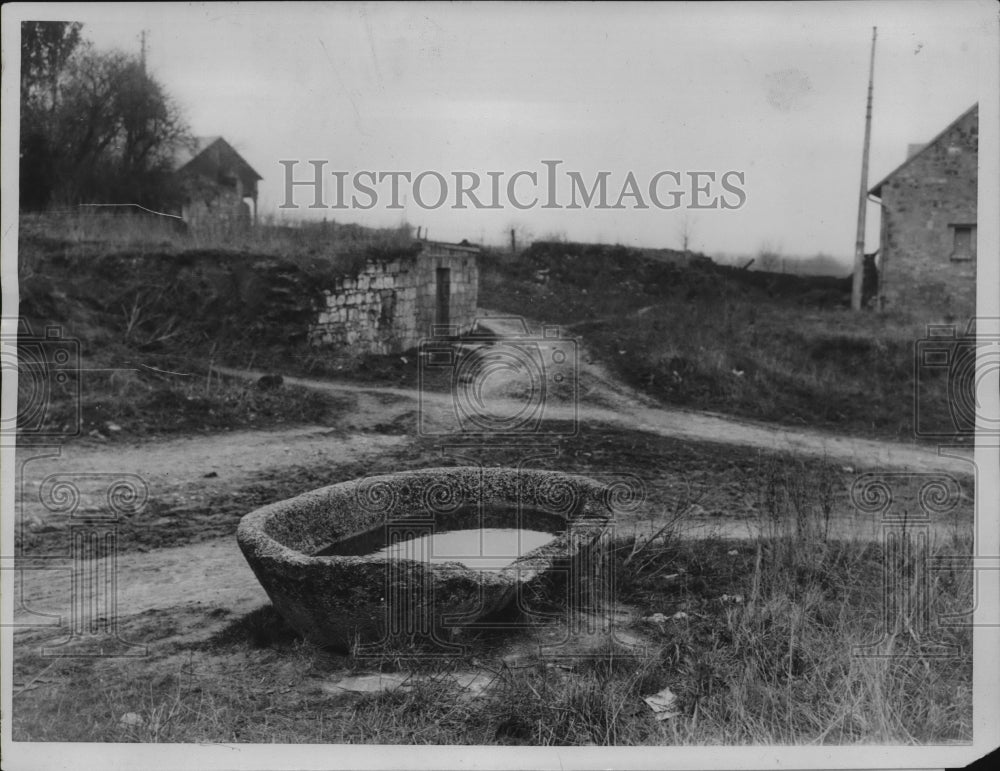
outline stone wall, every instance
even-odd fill
[[[478,298],[478,250],[473,247],[424,242],[418,254],[383,262],[369,261],[359,274],[338,279],[334,287],[324,292],[325,304],[309,334],[312,345],[348,348],[355,352],[384,354],[404,351],[416,347],[421,339],[432,334],[434,325],[438,323],[438,269],[447,269],[449,278],[448,323],[458,333],[467,331],[475,320]]]
[[[881,197],[882,213],[879,266],[880,302],[884,309],[900,308],[968,318],[975,313],[975,238],[978,150],[978,109],[973,109],[962,116],[933,142],[890,175],[874,191]],[[956,253],[956,227],[973,226],[971,236],[971,255]]]
[[[219,188],[214,194],[201,198],[188,200],[182,207],[181,216],[189,228],[195,231],[209,230],[213,228],[247,228],[252,220],[250,205],[236,193],[224,188]]]

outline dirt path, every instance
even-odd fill
[[[151,497],[184,499],[186,495],[237,486],[252,480],[261,472],[305,465],[334,465],[370,457],[406,442],[406,437],[361,433],[347,433],[327,427],[300,427],[290,429],[238,431],[173,439],[102,445],[71,445],[64,448],[18,448],[16,455],[19,481],[16,499],[28,515],[44,515],[44,510],[38,500],[39,483],[50,478],[69,479],[77,487],[85,509],[89,496],[99,496],[110,479],[132,474],[144,482]]]
[[[405,437],[355,433],[321,427],[244,431],[145,442],[140,444],[72,445],[62,450],[19,448],[17,455],[19,481],[16,496],[21,516],[30,525],[44,525],[49,513],[39,502],[40,490],[49,489],[44,479],[70,480],[79,496],[79,512],[105,511],[108,483],[133,475],[145,485],[148,499],[181,503],[206,500],[213,492],[232,490],[255,479],[262,472],[307,465],[330,466],[372,458],[407,441]],[[93,603],[83,603],[70,559],[49,559],[43,564],[52,568],[11,571],[14,622],[18,639],[51,641],[60,637],[81,606],[110,610],[127,631],[130,625],[155,625],[156,633],[135,638],[145,643],[192,641],[214,633],[236,618],[268,601],[231,535],[145,553],[130,552],[92,562],[88,576],[115,574],[117,581],[112,597],[93,591]],[[60,621],[57,629],[47,629],[55,617]],[[159,623],[149,618],[150,613],[162,619]],[[186,618],[198,620],[185,626]]]
[[[21,634],[37,633],[52,622],[52,616],[58,616],[64,625],[81,607],[79,600],[93,599],[90,609],[110,610],[121,620],[164,609],[216,611],[217,618],[224,619],[226,615],[246,613],[266,602],[267,597],[243,557],[234,538],[228,537],[183,546],[156,550],[155,556],[136,552],[118,556],[113,567],[118,579],[113,592],[104,594],[97,590],[75,589],[73,572],[68,563],[53,562],[53,569],[18,572],[15,584],[13,621]],[[94,573],[102,575],[109,566],[107,559],[93,562]],[[182,631],[176,636],[183,639],[201,635],[206,629],[199,629],[197,634],[189,635]]]
[[[152,484],[174,487],[214,473],[232,483],[246,480],[265,469],[278,469],[311,461],[335,463],[378,452],[406,441],[405,437],[374,434],[347,434],[339,430],[319,426],[282,429],[237,431],[206,435],[84,447],[72,446],[61,452],[51,461],[62,472],[139,473]],[[18,459],[32,457],[32,450],[18,448]]]
[[[77,475],[84,495],[101,496],[102,475],[133,474],[145,480],[151,496],[196,497],[212,486],[225,491],[252,480],[262,472],[307,465],[335,464],[366,459],[407,443],[408,437],[361,431],[417,412],[422,426],[430,430],[454,428],[457,402],[451,393],[420,393],[416,389],[384,387],[286,377],[285,383],[333,393],[355,395],[355,404],[341,428],[317,427],[231,432],[131,444],[71,445],[61,452],[18,449],[19,502],[29,514],[38,510],[38,483],[53,474]],[[947,457],[925,447],[831,435],[822,432],[773,426],[712,414],[664,409],[616,380],[577,346],[571,384],[551,382],[537,416],[548,420],[577,421],[584,434],[588,425],[601,424],[701,442],[754,447],[825,458],[859,470],[879,468],[972,473],[969,449]],[[119,555],[114,569],[119,579],[114,612],[122,619],[153,613],[202,619],[196,628],[174,630],[173,639],[206,634],[267,600],[231,536],[173,548]],[[73,595],[72,573],[64,569],[17,571],[15,622],[29,625],[18,633],[28,635],[39,612],[67,617]],[[518,370],[500,367],[496,375],[460,384],[458,410],[479,408],[501,418],[520,415],[536,396]],[[489,328],[508,340],[525,336],[523,330],[509,320],[487,315]],[[557,350],[569,350],[565,339],[544,340],[532,329],[537,352],[544,360]],[[485,365],[503,364],[510,347],[500,343],[479,353]],[[216,367],[224,375],[254,379],[264,373]],[[719,522],[703,524],[705,528],[726,531]],[[747,524],[733,522],[732,527],[745,529]]]
[[[577,339],[577,360],[578,398],[575,404],[554,400],[551,417],[555,419],[572,415],[575,407],[582,428],[591,423],[602,422],[628,429],[652,432],[663,436],[724,444],[756,447],[767,450],[819,457],[849,465],[857,469],[893,468],[917,471],[950,471],[961,473],[972,473],[972,448],[951,448],[945,453],[918,445],[837,435],[828,432],[774,425],[713,413],[665,408],[654,399],[621,382],[591,356]],[[485,325],[502,337],[523,336],[520,319],[510,319],[490,310],[480,310]],[[545,341],[543,329],[537,325],[528,332],[532,338]],[[493,393],[494,398],[508,398],[519,394],[501,391]],[[656,306],[645,306],[634,313],[640,316]]]
[[[532,395],[518,391],[518,382],[494,385],[488,382],[480,392],[474,384],[460,384],[458,397],[444,393],[422,393],[415,389],[369,386],[292,377],[284,378],[288,384],[339,394],[348,393],[390,394],[401,399],[397,404],[380,407],[381,419],[386,420],[418,408],[425,425],[446,430],[455,425],[456,402],[459,410],[471,410],[481,402],[501,421],[538,405],[538,416],[545,420],[576,421],[584,432],[588,425],[603,423],[626,429],[650,432],[663,436],[729,445],[745,446],[822,458],[858,469],[905,469],[915,471],[948,471],[965,474],[973,471],[971,448],[950,448],[946,453],[917,445],[837,435],[819,431],[776,426],[710,413],[667,409],[651,405],[649,399],[615,383],[595,364],[581,363],[578,396],[549,397],[541,404],[532,401]],[[224,375],[256,379],[266,373],[217,367]]]

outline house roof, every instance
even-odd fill
[[[415,242],[420,246],[420,250],[427,249],[435,249],[447,251],[454,251],[472,254],[478,254],[482,251],[478,246],[467,243],[455,243],[419,240]]]
[[[925,153],[953,128],[973,112],[978,110],[978,101],[965,111],[919,150],[911,155],[902,163],[869,190],[870,194],[880,198],[882,186],[900,171]],[[911,148],[915,145],[910,144]]]
[[[224,145],[229,154],[235,158],[239,164],[242,172],[256,180],[261,180],[262,176],[255,171],[224,138],[218,135],[195,137],[190,145],[180,147],[175,154],[173,165],[174,171],[180,171],[190,164],[212,146],[220,142]]]
[[[204,136],[194,137],[191,143],[186,143],[176,148],[173,160],[173,169],[177,172],[193,160],[217,140],[222,136],[214,135],[216,136]]]

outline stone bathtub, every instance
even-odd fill
[[[585,477],[549,471],[507,468],[450,467],[395,473],[332,485],[253,511],[241,520],[237,535],[240,548],[277,611],[299,632],[316,643],[344,648],[383,640],[398,634],[447,638],[447,632],[504,607],[522,589],[559,566],[562,570],[603,535],[614,518],[609,487]],[[515,533],[523,548],[511,551],[509,538],[498,555],[487,555],[479,539],[479,548],[460,547],[471,554],[452,552],[455,556],[430,554],[427,538],[450,531]]]

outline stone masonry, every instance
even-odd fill
[[[978,109],[978,104],[969,109],[926,146],[913,148],[915,153],[870,191],[881,200],[881,229],[879,263],[879,303],[884,310],[901,309],[966,318],[975,314],[976,266],[976,220],[978,152]]]
[[[359,274],[338,279],[333,289],[325,292],[325,309],[321,311],[309,335],[312,345],[348,348],[355,352],[383,354],[401,352],[416,347],[421,339],[432,334],[434,325],[444,324],[457,333],[468,331],[475,319],[478,299],[478,249],[474,247],[422,241],[419,253],[383,262],[369,261]]]

